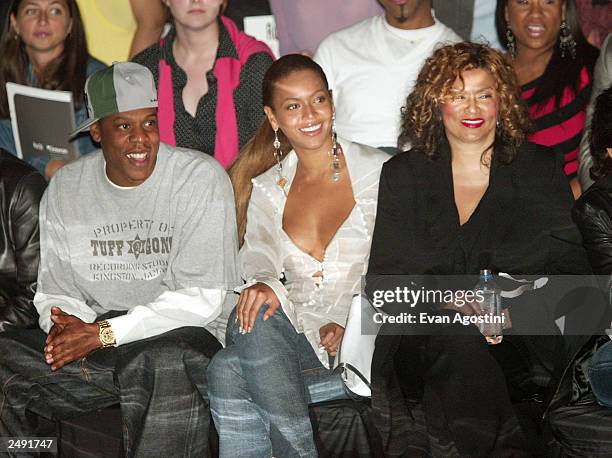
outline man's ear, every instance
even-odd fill
[[[100,143],[102,135],[101,134],[101,128],[99,120],[90,127],[90,134],[92,138],[96,143]]]
[[[272,109],[268,106],[264,106],[264,111],[269,122],[273,130],[278,130],[279,126]]]

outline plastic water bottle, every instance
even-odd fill
[[[478,303],[483,314],[478,325],[480,331],[485,337],[488,344],[493,345],[500,343],[503,338],[503,315],[501,305],[501,298],[500,289],[494,279],[492,272],[487,269],[482,269],[480,273],[479,281],[474,289],[476,297],[475,299]]]

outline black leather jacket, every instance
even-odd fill
[[[573,210],[573,218],[580,229],[591,266],[596,275],[612,275],[612,175],[600,179],[587,190],[576,203]]]
[[[46,181],[36,170],[4,150],[0,150],[0,332],[15,327],[37,327],[38,315],[33,304],[39,261],[39,203],[46,186]]]

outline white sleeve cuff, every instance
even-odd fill
[[[68,296],[60,295],[48,295],[43,293],[37,292],[34,298],[34,304],[39,316],[39,326],[44,332],[48,333],[54,323],[50,320],[51,310],[52,307],[59,307],[63,312],[77,317],[86,323],[93,323],[97,315],[87,304],[77,299]]]
[[[226,295],[224,290],[193,287],[175,291],[166,291],[153,302],[148,304],[134,307],[125,315],[109,319],[116,341],[117,346],[159,335],[181,327],[192,326],[203,327],[214,320],[221,312],[222,305]]]

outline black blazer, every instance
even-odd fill
[[[384,164],[381,175],[377,216],[372,245],[369,267],[370,272],[389,274],[477,274],[481,268],[526,275],[583,273],[590,272],[578,230],[571,218],[572,198],[568,182],[553,151],[526,142],[511,164],[505,165],[493,160],[489,186],[476,210],[464,225],[460,226],[454,199],[450,151],[442,151],[438,160],[431,160],[419,152],[410,151],[397,155]]]

